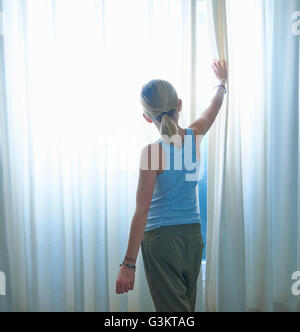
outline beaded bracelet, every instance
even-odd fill
[[[120,267],[124,265],[125,266],[131,269],[132,269],[136,270],[136,266],[132,264],[128,264],[124,262],[123,261],[121,265],[120,263]]]

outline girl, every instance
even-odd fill
[[[136,198],[136,210],[132,220],[127,252],[119,271],[116,283],[116,294],[122,294],[134,289],[135,273],[135,264],[140,246],[142,251],[145,273],[156,311],[163,312],[195,312],[197,281],[200,270],[203,246],[196,192],[197,181],[188,179],[189,171],[186,166],[186,156],[190,153],[198,166],[199,162],[199,148],[196,143],[198,137],[203,137],[212,125],[222,105],[227,81],[227,65],[225,61],[214,60],[212,67],[219,81],[217,89],[209,107],[202,113],[200,118],[184,129],[178,125],[179,113],[182,109],[182,100],[178,98],[175,88],[168,82],[163,80],[154,80],[145,85],[141,92],[141,100],[144,110],[143,115],[147,122],[155,124],[161,135],[161,139],[145,147],[142,152],[138,186]],[[184,166],[175,168],[174,161],[181,161]],[[153,151],[159,151],[159,158],[155,158]]]

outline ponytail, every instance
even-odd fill
[[[165,114],[162,117],[160,131],[161,138],[166,142],[169,143],[174,141],[174,135],[178,135],[178,127],[177,125],[172,119],[169,115]]]
[[[176,123],[173,119],[176,110],[179,105],[179,100],[175,88],[168,82],[164,80],[153,80],[143,86],[141,93],[141,102],[143,106],[145,114],[150,118],[156,123],[161,123],[160,130],[160,134],[163,141],[169,143],[174,141],[174,135],[178,135],[178,127]]]

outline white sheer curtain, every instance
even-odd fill
[[[0,310],[29,311],[154,311],[144,275],[142,261],[139,255],[135,292],[121,296],[115,294],[115,280],[120,262],[126,250],[129,228],[135,205],[135,195],[138,176],[139,155],[142,147],[158,137],[158,133],[143,120],[139,96],[142,85],[153,78],[163,78],[173,83],[183,101],[182,126],[195,118],[195,109],[199,103],[195,85],[200,75],[197,65],[202,52],[196,53],[197,34],[195,29],[196,1],[176,0],[3,0],[4,24],[4,50],[1,59],[1,97],[0,122],[1,137],[0,202],[1,211],[0,234],[1,243],[0,268],[7,276],[7,296],[0,299]],[[202,306],[200,286],[198,296],[198,311]]]
[[[292,273],[300,269],[300,227],[299,202],[300,196],[299,171],[299,38],[292,34],[292,13],[300,9],[300,1],[266,0],[251,0],[243,1],[225,0],[207,0],[211,26],[212,46],[215,56],[219,56],[222,52],[229,63],[229,92],[227,102],[209,135],[208,180],[208,244],[205,303],[207,311],[300,311],[300,299],[292,294]]]
[[[231,69],[236,65],[229,55],[228,28],[227,22],[233,18],[226,16],[226,1],[213,0],[207,2],[210,38],[214,58],[227,60],[229,68],[228,93],[225,97],[222,109],[209,133],[208,150],[208,186],[207,251],[205,301],[206,311],[222,310],[232,311],[236,308],[240,308],[244,300],[245,286],[245,278],[244,245],[243,202],[241,174],[240,147],[239,113],[237,109],[233,110],[234,101],[232,93],[235,81],[231,79]],[[234,285],[227,285],[234,279]],[[235,25],[235,29],[240,29],[240,25]],[[232,241],[232,234],[237,234]]]

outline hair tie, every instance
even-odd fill
[[[157,116],[155,119],[160,122],[163,116],[163,115],[167,115],[170,116],[172,112],[173,113],[175,110],[176,109],[172,109],[167,112],[164,112],[159,115],[161,116]]]

